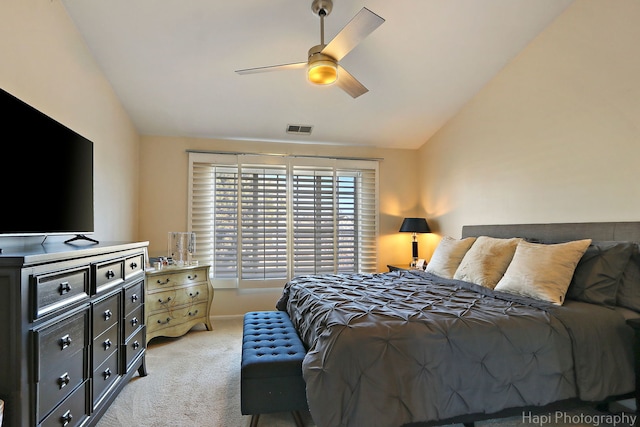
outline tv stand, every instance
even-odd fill
[[[87,236],[82,234],[79,234],[74,237],[65,241],[64,243],[67,244],[71,243],[71,242],[79,240],[86,240],[91,242],[95,244],[97,244],[100,242],[96,240],[88,237]]]

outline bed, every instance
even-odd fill
[[[512,414],[524,408],[544,408],[576,402],[603,402],[635,395],[634,330],[625,321],[640,317],[640,238],[640,222],[472,226],[463,226],[462,237],[452,242],[473,241],[456,264],[456,273],[489,268],[501,271],[493,288],[471,274],[450,276],[427,271],[399,271],[370,274],[340,274],[296,277],[286,284],[276,307],[288,313],[308,351],[302,364],[310,412],[318,427],[353,426],[424,426],[477,420]],[[561,296],[521,292],[523,283],[538,283],[529,276],[550,276],[570,268],[570,287],[560,291]],[[496,267],[497,254],[478,242],[504,243],[508,241],[516,247],[507,261]],[[548,268],[529,262],[533,253],[550,251]],[[572,267],[558,264],[570,246],[575,261]],[[476,254],[488,254],[480,264],[467,262],[473,247]],[[431,263],[437,264],[437,248]]]

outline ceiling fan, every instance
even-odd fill
[[[312,0],[312,11],[320,17],[320,44],[309,49],[307,62],[301,62],[239,70],[235,72],[242,75],[248,74],[291,69],[297,69],[307,67],[308,80],[314,84],[325,85],[334,83],[354,98],[356,98],[369,90],[339,64],[340,60],[346,56],[356,45],[382,24],[385,20],[366,8],[362,8],[354,17],[327,45],[324,41],[324,18],[330,14],[333,6],[333,0]]]

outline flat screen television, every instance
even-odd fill
[[[93,143],[87,139],[0,88],[0,124],[2,128],[0,151],[2,178],[0,185],[0,236],[55,235],[83,235],[94,233],[94,190],[93,167]]]

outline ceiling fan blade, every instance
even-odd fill
[[[248,69],[236,70],[235,72],[241,75],[248,74],[276,71],[292,69],[296,69],[303,68],[307,66],[307,62],[300,62],[298,63],[293,63],[262,67],[252,68]]]
[[[346,55],[359,43],[383,23],[386,21],[373,12],[366,8],[362,8],[342,30],[327,45],[321,52],[339,61]]]
[[[368,89],[363,85],[345,69],[342,66],[338,65],[338,78],[335,84],[354,98],[355,98],[368,92]]]

